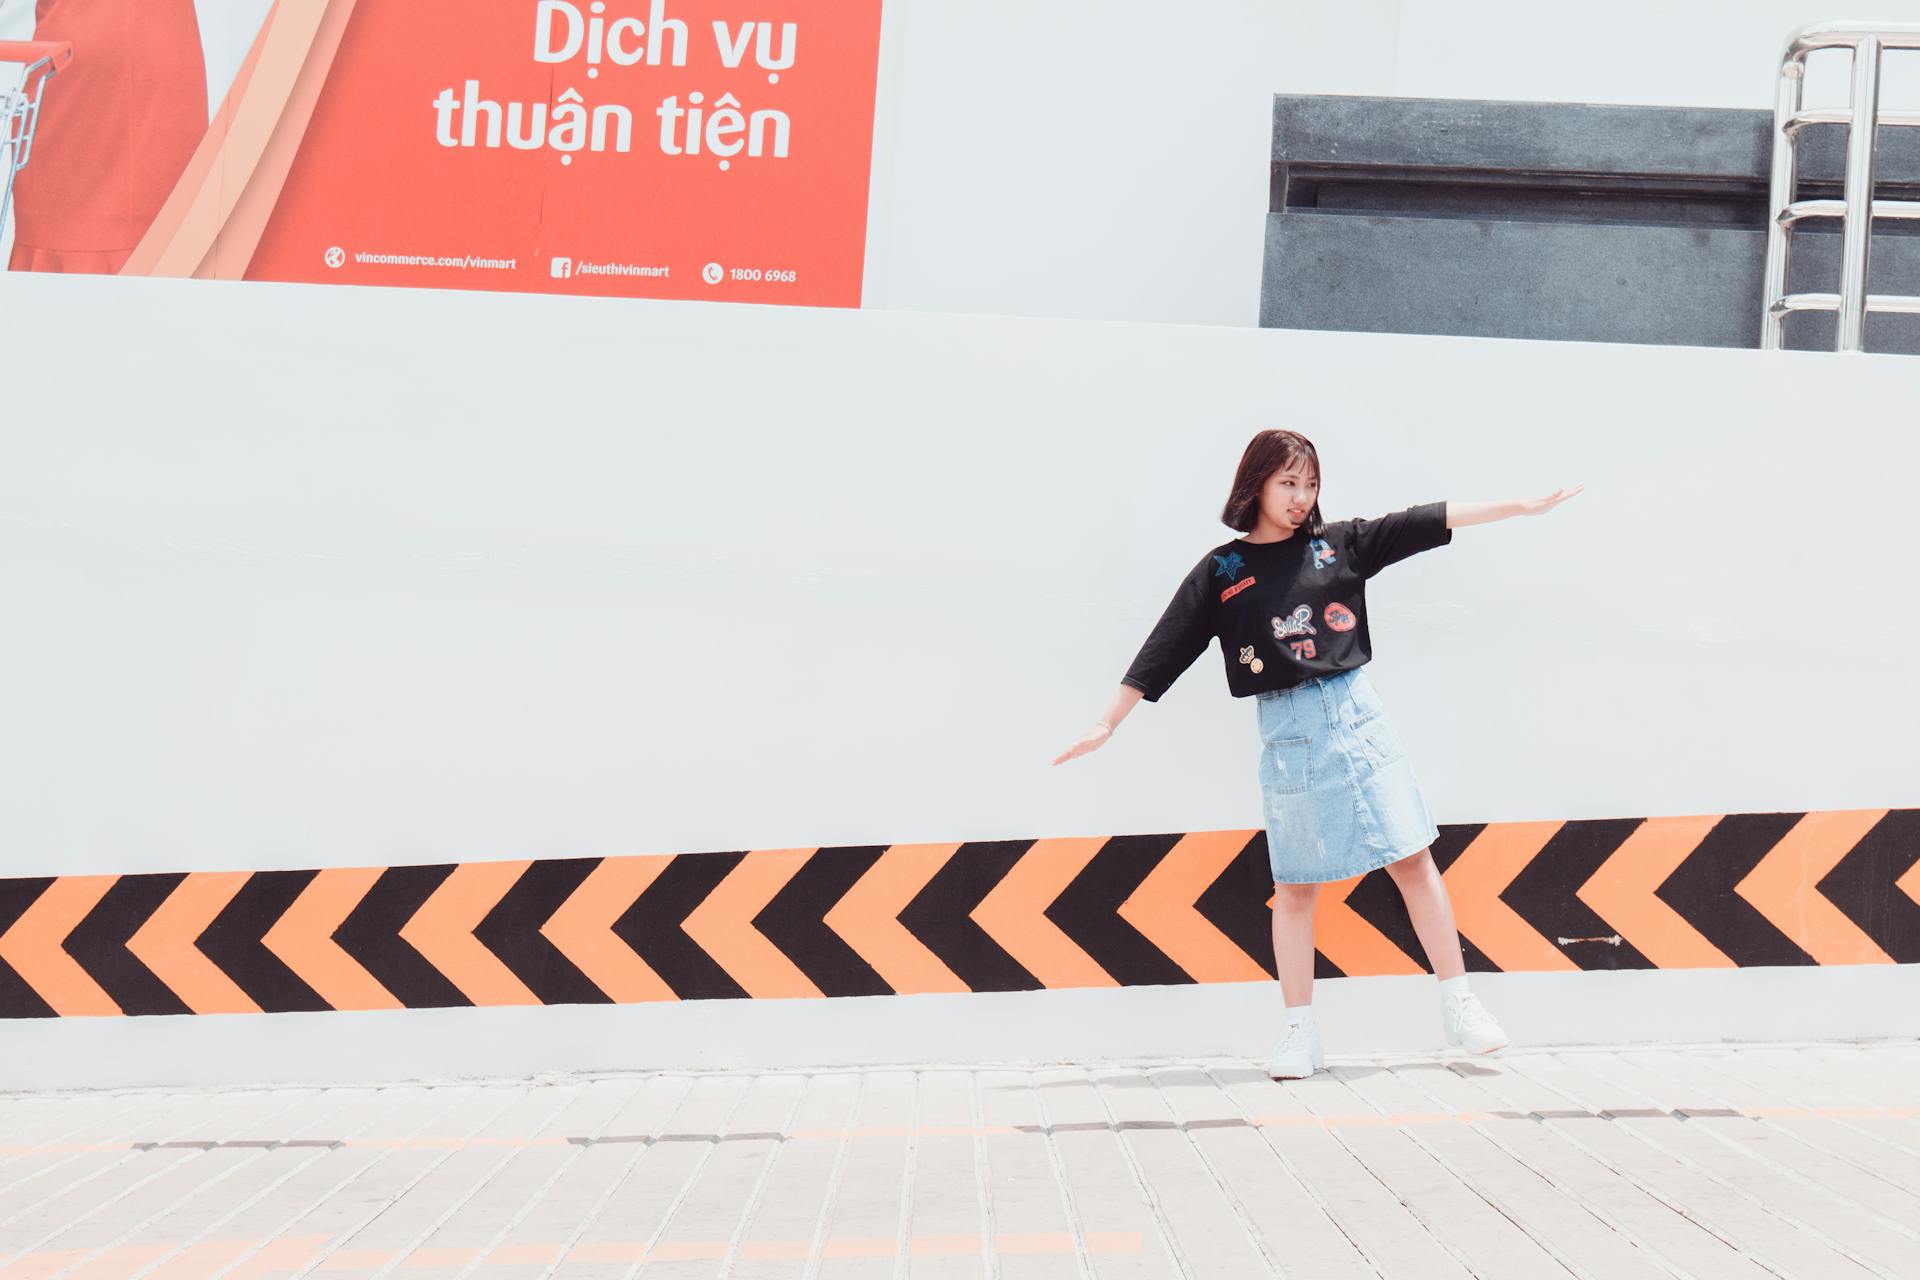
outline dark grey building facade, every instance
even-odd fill
[[[1271,201],[1266,233],[1260,324],[1275,327],[1739,347],[1760,346],[1772,115],[1770,111],[1328,96],[1276,96],[1273,109]],[[1920,225],[1877,221],[1867,275],[1870,293],[1920,295]],[[1840,237],[1836,221],[1795,231],[1789,291],[1837,291]],[[1877,152],[1876,197],[1920,200],[1920,129],[1882,128]],[[1802,137],[1799,197],[1838,197],[1847,135],[1843,126],[1816,125]],[[1920,315],[1870,315],[1868,351],[1920,353]],[[1789,347],[1832,350],[1835,324],[1832,314],[1798,314],[1788,320]]]

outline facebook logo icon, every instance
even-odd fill
[[[550,261],[550,272],[552,278],[561,279],[569,278],[572,273],[572,265],[570,257],[561,257],[555,256]]]

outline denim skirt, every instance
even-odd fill
[[[1403,745],[1363,667],[1313,679],[1291,688],[1255,694],[1262,748],[1259,771],[1272,880],[1278,883],[1319,883],[1353,878],[1427,848],[1439,834]]]

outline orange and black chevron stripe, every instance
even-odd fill
[[[327,870],[108,875],[0,880],[0,1017],[190,1014],[841,996],[1249,981],[1273,977],[1264,832],[1217,831],[941,844],[807,848]],[[1447,826],[1435,846],[1472,969],[1509,971],[1920,962],[1920,809],[1726,815]],[[1425,960],[1391,881],[1378,872],[1322,890],[1315,930],[1322,976],[1424,972]]]

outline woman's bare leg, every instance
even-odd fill
[[[1311,883],[1302,884],[1274,883],[1272,938],[1276,969],[1286,1007],[1293,1008],[1310,1005],[1312,999],[1314,906],[1319,885]]]
[[[1429,848],[1389,864],[1387,870],[1401,892],[1414,928],[1437,978],[1443,981],[1464,975],[1464,962],[1448,893]]]

